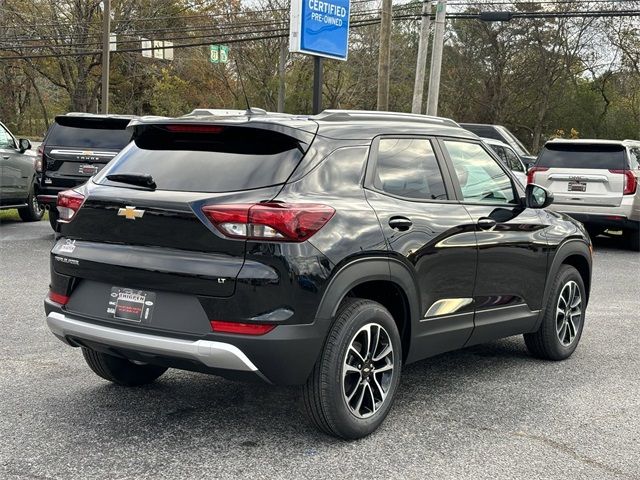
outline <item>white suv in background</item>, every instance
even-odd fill
[[[575,140],[555,139],[546,143],[539,155],[536,164],[528,173],[528,183],[536,183],[554,192],[553,209],[567,214],[584,223],[591,236],[595,236],[607,229],[622,230],[633,248],[640,249],[640,188],[638,184],[640,175],[640,141],[630,140]]]

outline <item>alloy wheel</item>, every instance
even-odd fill
[[[556,329],[559,341],[565,347],[570,346],[576,338],[582,319],[582,301],[580,289],[575,281],[571,280],[564,285],[559,296],[556,311]]]
[[[384,403],[392,383],[394,372],[394,352],[390,337],[386,330],[380,324],[370,323],[361,327],[351,340],[343,364],[342,380],[343,384],[342,390],[344,400],[352,414],[359,418],[368,418],[377,412]]]

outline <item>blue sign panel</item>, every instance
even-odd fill
[[[298,1],[292,0],[292,11],[299,10],[294,13],[300,16],[296,19],[292,18],[292,25],[297,19],[299,21],[297,35],[292,32],[292,40],[296,41],[297,45],[292,45],[291,50],[309,54],[323,56],[337,59],[346,60],[348,51],[350,0],[300,0],[295,9],[294,4]]]

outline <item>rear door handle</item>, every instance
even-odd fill
[[[414,223],[408,218],[400,216],[395,217],[391,217],[388,222],[390,227],[397,230],[401,231],[405,231],[409,229]]]
[[[493,219],[488,217],[483,217],[478,220],[477,224],[481,230],[489,230],[496,226],[497,222]]]

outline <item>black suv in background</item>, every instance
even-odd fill
[[[350,111],[328,111],[313,117],[247,112],[212,113],[171,119],[144,118],[131,123],[134,140],[107,167],[81,187],[58,194],[60,237],[51,251],[51,289],[45,304],[48,326],[56,336],[71,346],[80,347],[90,368],[102,378],[127,387],[152,382],[170,367],[279,384],[301,385],[306,412],[317,427],[341,438],[359,438],[376,429],[390,410],[403,365],[450,350],[522,333],[532,355],[551,360],[566,359],[575,349],[582,333],[591,280],[591,244],[582,226],[571,218],[544,209],[552,200],[549,192],[533,184],[524,188],[480,140],[450,120],[413,115]]]
[[[38,174],[38,184],[39,188],[38,201],[49,210],[49,220],[55,231],[58,215],[56,208],[57,194],[61,191],[78,186],[97,173],[123,148],[131,141],[131,132],[125,129],[129,122],[136,117],[119,115],[101,115],[82,113],[69,113],[69,114],[57,116],[54,123],[50,128],[37,152],[36,170]]]

